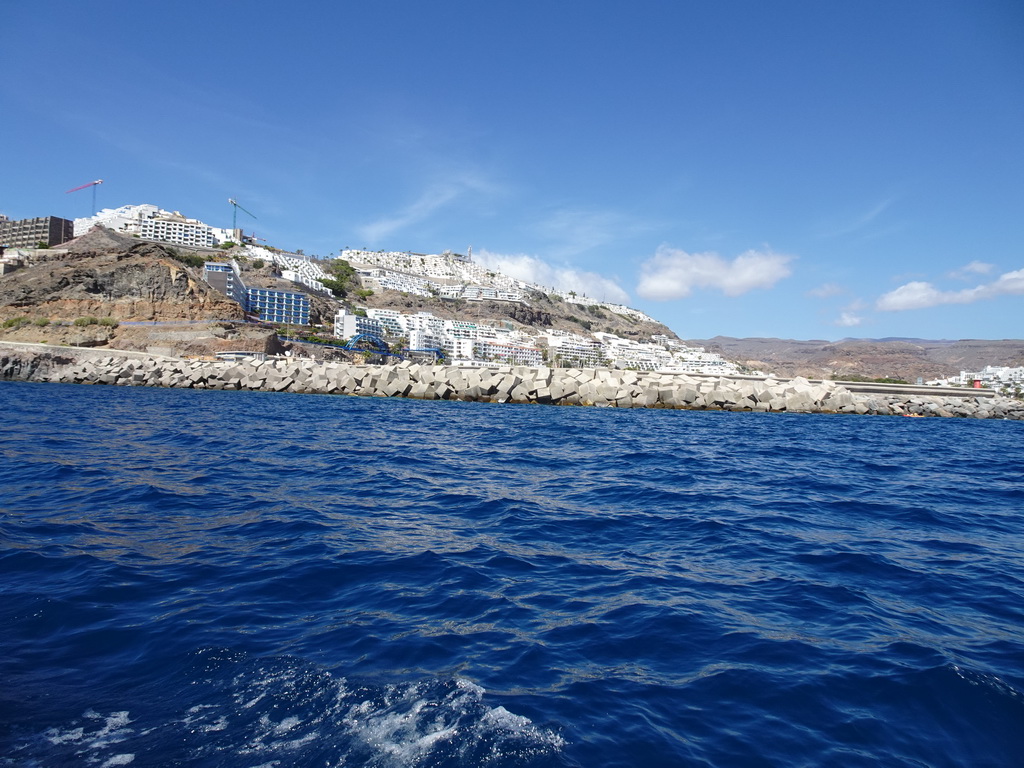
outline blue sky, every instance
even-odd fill
[[[328,256],[346,247],[464,253],[522,278],[623,302],[648,312],[687,339],[721,335],[832,339],[848,337],[1024,338],[1024,5],[1014,0],[983,2],[640,2],[291,2],[132,4],[11,0],[4,8],[5,41],[0,51],[1,212],[13,218],[53,215],[75,218],[91,213],[91,191],[64,192],[99,177],[98,207],[148,202],[221,226],[230,226],[232,196],[257,217],[238,221],[275,246]]]

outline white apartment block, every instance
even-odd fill
[[[329,277],[316,260],[301,255],[255,245],[247,245],[244,250],[249,258],[258,259],[276,264],[281,270],[282,278],[301,284],[318,291],[327,292],[326,288],[321,281]]]
[[[537,367],[543,363],[543,355],[539,347],[510,343],[504,343],[498,340],[486,339],[479,339],[473,343],[473,359],[490,363],[496,363],[502,365],[517,365]]]
[[[372,318],[350,313],[343,309],[339,309],[336,313],[334,319],[334,336],[340,339],[350,339],[360,334],[368,334],[379,337],[386,335],[380,322]]]
[[[150,203],[141,205],[128,205],[113,209],[104,209],[92,217],[76,219],[74,223],[74,232],[76,237],[86,233],[94,226],[100,225],[119,233],[138,236],[143,239],[192,247],[214,247],[218,242],[213,228],[200,221],[188,218],[179,212],[165,211]]]
[[[339,255],[355,267],[360,276],[377,288],[395,290],[420,296],[437,296],[448,299],[487,300],[522,302],[525,289],[528,285],[508,276],[488,270],[472,262],[468,257],[446,252],[440,255],[422,254],[407,252],[354,250],[346,249]]]
[[[215,244],[213,232],[211,227],[195,220],[189,220],[174,212],[170,217],[148,218],[139,221],[139,234],[142,239],[171,243],[186,246],[212,248]]]
[[[587,338],[567,332],[551,329],[541,337],[546,340],[550,352],[549,357],[550,363],[556,367],[591,368],[603,367],[608,364],[604,357],[601,343],[592,338]]]
[[[450,360],[457,365],[515,365],[536,366],[546,362],[543,347],[547,348],[547,363],[556,367],[597,368],[609,366],[650,371],[702,373],[725,375],[738,373],[737,367],[720,356],[664,337],[654,337],[647,343],[621,338],[609,333],[598,333],[590,338],[552,328],[535,337],[510,326],[496,327],[461,320],[441,319],[429,312],[406,313],[393,309],[366,308],[366,319],[339,311],[336,321],[336,335],[345,339],[359,332],[366,332],[390,339],[405,338],[411,350],[443,349]]]

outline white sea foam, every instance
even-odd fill
[[[129,753],[124,754],[119,754],[109,758],[101,764],[100,768],[112,768],[115,766],[120,766],[129,764],[134,761],[136,755]]]
[[[62,731],[56,728],[51,728],[44,732],[43,736],[52,744],[57,745],[78,742],[84,738],[84,728],[78,727]]]
[[[200,703],[182,702],[181,714],[167,720],[147,722],[145,713],[121,710],[103,714],[91,709],[67,726],[47,729],[36,746],[49,745],[39,753],[26,743],[27,754],[51,761],[55,757],[66,762],[108,768],[163,759],[162,753],[150,754],[148,748],[171,741],[180,752],[177,761],[204,763],[227,755],[246,756],[263,768],[302,764],[327,757],[332,764],[355,764],[387,768],[418,768],[438,764],[478,765],[508,759],[526,758],[558,751],[565,744],[559,736],[500,706],[486,706],[484,688],[466,679],[427,679],[411,683],[364,685],[350,691],[345,682],[314,666],[287,658],[263,660],[258,664],[239,660],[227,676],[203,691]],[[152,733],[162,734],[160,742],[150,741]]]

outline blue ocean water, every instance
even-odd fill
[[[0,389],[0,766],[1021,766],[1024,757],[1024,424],[970,420],[568,408],[2,382]]]

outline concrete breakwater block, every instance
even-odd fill
[[[833,381],[811,382],[802,378],[756,380],[603,369],[563,369],[498,366],[477,369],[406,362],[382,366],[336,362],[320,363],[305,359],[207,361],[157,358],[136,353],[104,354],[72,348],[26,349],[24,345],[0,345],[0,375],[1,379],[101,385],[145,386],[264,391],[532,404],[589,405],[623,408],[655,408],[804,413],[819,412],[886,415],[903,415],[1024,420],[1024,403],[1002,397],[990,398],[911,394],[872,395],[853,392]]]

